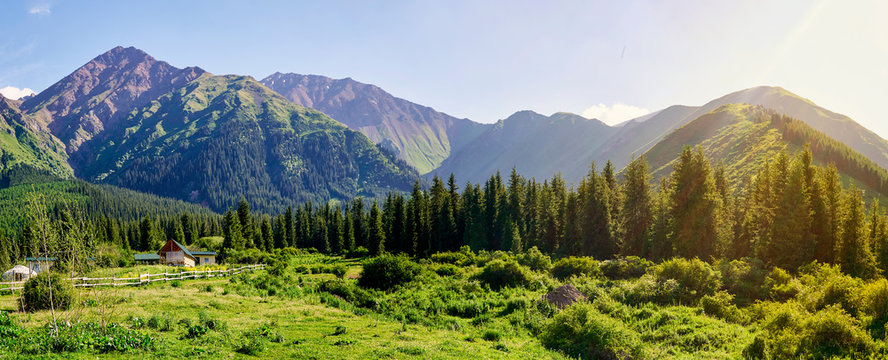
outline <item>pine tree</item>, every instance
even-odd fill
[[[11,243],[8,237],[0,235],[0,269],[8,269],[11,265],[15,259],[12,258],[11,255],[13,253]]]
[[[286,225],[286,221],[283,215],[278,215],[275,221],[274,230],[274,247],[280,249],[290,246],[287,240]]]
[[[381,212],[376,201],[374,201],[371,206],[368,222],[368,226],[370,251],[373,255],[378,255],[385,252],[385,238],[384,225],[382,219]]]
[[[336,254],[342,254],[345,246],[344,242],[343,225],[343,218],[341,208],[337,206],[333,211],[331,221],[328,222],[330,243],[332,252]]]
[[[239,216],[231,209],[229,209],[224,218],[223,231],[223,250],[244,250],[244,243]]]
[[[686,145],[670,178],[671,190],[671,217],[670,232],[672,236],[672,243],[675,255],[691,258],[696,257],[707,259],[714,254],[718,225],[719,200],[708,161],[703,154],[702,147],[698,147],[694,152]]]
[[[344,235],[345,251],[348,252],[354,251],[356,248],[356,243],[354,231],[353,217],[352,212],[347,209],[344,212],[345,216],[344,229]]]
[[[649,169],[646,158],[642,156],[631,161],[625,171],[625,180],[622,191],[624,200],[622,206],[620,215],[622,231],[624,238],[621,253],[627,256],[646,256],[645,249],[645,244],[649,237],[653,220]]]
[[[298,247],[297,240],[297,234],[296,223],[293,211],[292,206],[288,206],[285,212],[283,220],[284,220],[283,232],[284,236],[284,243],[288,246]]]
[[[852,186],[846,197],[844,216],[842,220],[842,232],[836,253],[843,272],[856,277],[867,278],[872,278],[880,274],[879,270],[876,266],[876,262],[868,242],[869,236],[865,221],[864,206],[861,191]]]
[[[243,246],[246,248],[253,248],[254,230],[250,206],[242,195],[238,205],[237,211],[243,242]]]
[[[366,219],[366,215],[364,211],[364,203],[362,197],[357,197],[352,202],[352,216],[355,242],[357,247],[368,247],[368,237]]]
[[[261,246],[258,247],[265,251],[271,251],[274,247],[274,235],[271,222],[269,215],[264,215],[262,219],[261,228],[261,240],[262,238]]]

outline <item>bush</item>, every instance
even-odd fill
[[[446,264],[441,264],[433,267],[433,271],[440,276],[453,276],[459,274],[460,271],[458,267],[454,265],[444,263]]]
[[[600,270],[598,266],[598,262],[590,257],[568,257],[556,261],[553,266],[551,272],[553,276],[561,280],[567,279],[569,277],[577,275],[586,275],[590,277],[596,277],[600,275]]]
[[[609,279],[614,280],[620,280],[640,277],[646,273],[648,269],[654,265],[651,261],[637,256],[630,256],[628,257],[622,257],[615,259],[603,261],[599,263],[602,274]]]
[[[760,324],[763,330],[760,334],[744,351],[744,355],[749,358],[764,358],[767,354],[771,358],[813,358],[817,359],[836,358],[861,358],[873,352],[875,345],[871,337],[859,327],[859,323],[839,306],[831,306],[812,314],[794,302],[788,303],[761,303],[754,306],[753,312],[758,314],[763,319]]]
[[[543,272],[548,272],[552,266],[552,261],[550,257],[540,252],[536,246],[534,246],[525,251],[522,255],[519,256],[519,264],[526,266],[532,270]]]
[[[571,356],[587,359],[603,359],[636,358],[644,357],[642,344],[635,332],[629,329],[621,322],[599,312],[591,303],[578,303],[569,307],[555,316],[543,330],[541,336],[541,343],[548,348],[562,351]]]
[[[370,251],[366,248],[362,246],[360,246],[350,251],[346,254],[347,259],[348,258],[362,258],[366,257],[370,255]]]
[[[768,294],[766,287],[767,272],[764,268],[764,264],[759,259],[745,259],[743,260],[734,260],[729,262],[724,260],[718,263],[718,267],[722,276],[723,287],[729,292],[735,295],[738,304],[749,304],[757,300],[761,300],[766,298]]]
[[[494,289],[500,289],[506,287],[514,287],[525,286],[529,284],[531,280],[530,270],[513,260],[506,261],[498,259],[488,262],[477,276],[479,280],[487,284]]]
[[[401,255],[383,255],[370,259],[365,262],[361,277],[358,282],[359,286],[385,290],[389,290],[396,286],[412,281],[421,271],[421,267],[405,256]]]
[[[871,318],[869,328],[874,337],[882,339],[886,338],[886,323],[888,323],[888,279],[881,279],[866,285],[860,293],[860,306],[865,314]]]
[[[734,323],[742,323],[746,322],[746,318],[742,312],[733,304],[734,296],[726,292],[722,291],[717,293],[714,295],[707,295],[700,299],[700,305],[706,314],[712,316]]]
[[[372,308],[376,305],[375,296],[370,292],[364,289],[355,286],[351,283],[346,282],[342,280],[329,280],[321,283],[318,288],[319,291],[326,292],[339,297],[356,306],[368,308]]]
[[[172,330],[173,324],[173,320],[169,315],[165,314],[155,314],[147,321],[146,325],[150,328],[160,331],[166,332]]]
[[[69,281],[63,278],[60,274],[52,272],[43,272],[27,281],[24,286],[23,295],[20,304],[20,308],[24,311],[30,312],[54,308],[56,310],[66,310],[72,302],[73,293],[73,289]]]
[[[651,272],[658,282],[666,282],[670,280],[675,281],[677,286],[674,299],[682,303],[694,305],[701,297],[708,295],[713,295],[721,286],[720,276],[719,272],[710,265],[696,258],[691,260],[680,258],[674,258],[651,268]]]
[[[463,265],[471,262],[471,260],[467,254],[460,252],[440,252],[431,255],[429,259],[433,262],[444,264]]]
[[[801,290],[801,284],[797,281],[788,273],[784,270],[779,268],[774,268],[768,275],[765,281],[765,289],[768,293],[769,298],[775,301],[784,302],[795,297]]]
[[[347,267],[343,264],[335,264],[337,265],[332,265],[329,269],[330,273],[337,277],[341,279],[345,277],[345,275],[347,272]]]
[[[864,286],[861,279],[852,277],[841,272],[838,265],[813,263],[800,269],[801,290],[796,298],[811,312],[823,309],[830,305],[838,305],[852,315],[857,315],[859,308],[858,295]]]

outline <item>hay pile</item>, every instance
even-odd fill
[[[571,284],[567,284],[552,290],[549,294],[543,295],[542,299],[548,302],[559,309],[562,309],[578,301],[586,300],[586,297],[581,293]]]

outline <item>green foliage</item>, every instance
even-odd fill
[[[599,312],[593,305],[581,303],[572,306],[555,316],[544,329],[540,337],[543,345],[549,348],[563,351],[569,355],[586,359],[611,358],[644,358],[645,349],[637,334],[622,323]]]
[[[73,298],[73,289],[70,283],[60,274],[53,272],[45,271],[30,279],[25,283],[22,297],[19,305],[22,310],[31,312],[41,310],[55,309],[56,311],[65,310],[72,304]]]
[[[764,330],[744,352],[746,356],[756,358],[810,358],[823,359],[835,357],[845,357],[858,358],[872,352],[874,348],[873,339],[859,327],[859,322],[837,306],[830,306],[811,314],[798,305],[791,302],[786,304],[772,303],[761,303],[756,311],[762,318],[761,324]]]
[[[552,266],[552,261],[550,257],[544,254],[535,246],[533,246],[525,251],[525,252],[518,257],[519,264],[527,267],[534,271],[543,272],[548,272]]]
[[[411,281],[420,273],[420,266],[405,256],[401,255],[383,255],[367,260],[363,265],[364,267],[358,283],[360,286],[384,290],[388,290]]]
[[[599,265],[602,275],[611,280],[620,280],[640,277],[646,273],[650,267],[654,265],[652,261],[636,256],[629,256],[627,257],[621,257],[600,262]]]
[[[742,305],[746,305],[758,300],[766,299],[769,296],[766,285],[767,278],[768,274],[761,261],[756,259],[732,260],[731,261],[721,260],[717,264],[723,284],[724,289],[736,296],[736,302]],[[776,283],[771,286],[781,286]],[[779,280],[785,283],[787,280]],[[775,271],[779,271],[778,267]]]
[[[477,278],[494,289],[500,289],[506,287],[526,286],[531,282],[532,276],[528,268],[519,264],[513,260],[503,260],[497,259],[489,262],[484,266],[482,270],[477,276]]]
[[[551,270],[552,275],[557,278],[563,280],[573,276],[585,275],[591,277],[596,277],[600,275],[599,263],[590,257],[565,257],[555,262]]]
[[[719,272],[710,265],[698,259],[694,259],[690,260],[681,258],[673,258],[655,266],[650,269],[650,273],[660,282],[675,281],[677,286],[675,290],[676,300],[685,304],[695,304],[697,300],[707,295],[713,295],[721,286],[721,281]]]

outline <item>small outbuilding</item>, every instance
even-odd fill
[[[196,261],[196,265],[215,265],[216,261],[215,259],[217,254],[216,252],[208,251],[191,251],[191,254],[195,257]]]
[[[134,254],[134,261],[138,264],[156,264],[160,263],[161,256],[157,253],[147,253],[143,254]]]
[[[26,281],[32,277],[37,275],[37,273],[25,266],[21,265],[17,265],[2,274],[2,279],[5,281],[19,282],[20,281]]]
[[[26,257],[25,259],[28,268],[35,273],[39,274],[41,272],[50,270],[54,264],[58,259],[55,257]]]

